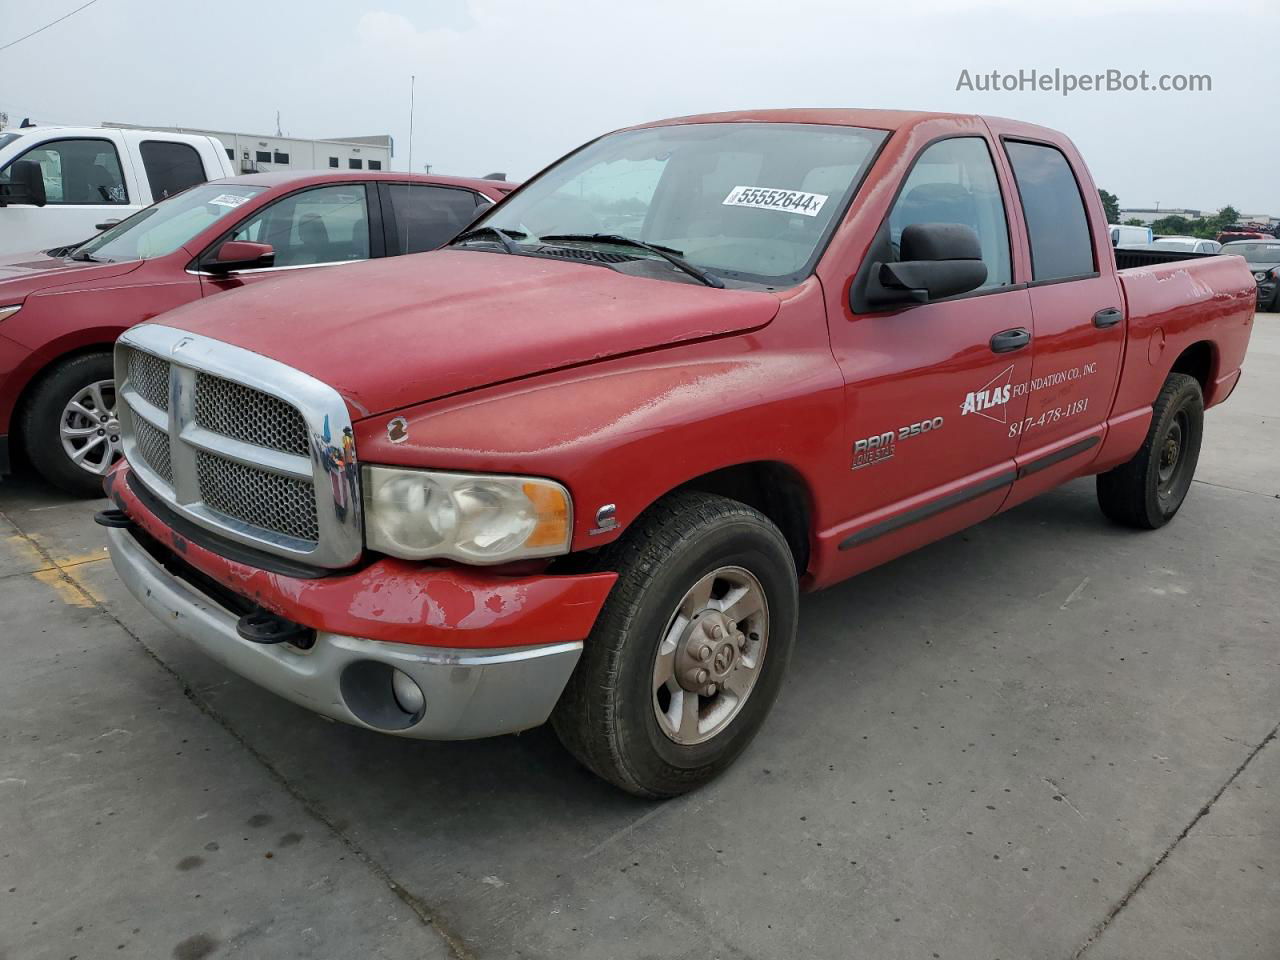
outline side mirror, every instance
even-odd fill
[[[18,160],[9,167],[11,183],[0,189],[0,203],[7,204],[11,203],[26,204],[42,207],[47,203],[42,167],[36,161]]]
[[[866,298],[869,303],[880,305],[910,302],[923,303],[971,291],[981,286],[987,278],[987,268],[981,257],[981,247],[976,232],[966,225],[951,223],[918,223],[904,227],[900,244],[900,259],[895,262],[882,262],[874,265]]]
[[[202,262],[202,270],[217,275],[225,275],[235,271],[268,267],[273,266],[275,254],[273,248],[270,244],[233,240],[226,240],[218,249],[212,258]]]

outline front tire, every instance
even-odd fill
[[[755,735],[776,698],[794,645],[798,605],[797,576],[793,556],[780,530],[761,513],[741,503],[701,492],[674,493],[645,512],[622,538],[602,550],[597,565],[620,574],[551,719],[564,746],[591,771],[624,790],[646,798],[669,798],[703,785],[729,766]]]
[[[46,480],[66,492],[79,497],[102,497],[103,477],[121,453],[119,424],[117,420],[112,361],[110,353],[89,353],[59,362],[43,375],[26,404],[22,425],[24,448],[30,461]]]
[[[1170,374],[1153,407],[1153,414],[1147,437],[1139,451],[1131,460],[1097,477],[1097,496],[1102,511],[1114,523],[1141,529],[1157,529],[1170,521],[1180,508],[1190,488],[1198,460],[1203,433],[1204,402],[1200,385],[1194,378],[1183,374]]]

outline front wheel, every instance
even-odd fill
[[[778,528],[752,507],[722,497],[693,492],[672,495],[648,510],[621,539],[603,550],[599,564],[620,574],[551,721],[562,742],[588,769],[630,793],[649,798],[671,797],[701,786],[727,767],[749,743],[766,716],[780,688],[795,638],[798,603],[797,576],[792,553]]]
[[[1131,460],[1097,477],[1097,496],[1102,511],[1113,522],[1142,529],[1156,529],[1170,521],[1180,508],[1190,488],[1198,460],[1203,432],[1204,401],[1200,385],[1194,378],[1183,374],[1170,374],[1153,407],[1152,421],[1144,444]]]
[[[84,497],[103,496],[102,484],[104,475],[121,454],[120,426],[116,414],[116,402],[111,355],[107,352],[81,355],[59,363],[45,374],[35,388],[26,406],[23,427],[25,450],[30,461],[49,482],[71,494]]]

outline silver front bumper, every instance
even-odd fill
[[[230,670],[292,702],[333,719],[380,732],[420,739],[470,739],[516,732],[545,723],[581,654],[582,642],[502,649],[450,649],[374,641],[319,631],[314,646],[306,652],[288,644],[263,645],[245,640],[235,630],[238,617],[162,567],[126,529],[107,529],[112,564],[129,590],[153,615]],[[399,713],[391,696],[389,667],[412,677],[422,692],[425,704],[418,718]],[[387,688],[378,689],[385,674]]]

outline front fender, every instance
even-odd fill
[[[766,460],[789,464],[812,491],[837,480],[843,447],[842,380],[824,340],[784,351],[750,335],[694,344],[541,377],[362,421],[356,428],[358,456],[362,462],[550,477],[567,485],[575,503],[573,550],[596,547],[615,539],[642,510],[669,491],[704,473],[746,462]],[[597,510],[613,503],[616,526],[597,526]]]

